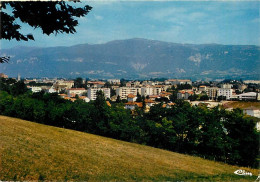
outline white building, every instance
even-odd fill
[[[202,84],[199,88],[199,91],[204,92],[202,91],[206,92],[207,88],[207,86],[203,85]]]
[[[111,84],[120,85],[120,79],[108,79],[107,81]]]
[[[66,86],[66,89],[69,89],[73,87],[74,85],[74,81],[66,81],[60,80],[62,81],[59,81],[55,84],[59,85],[63,85]]]
[[[42,88],[40,87],[31,87],[29,88],[33,93],[40,92],[42,91]]]
[[[228,88],[219,88],[218,91],[217,96],[225,96],[228,101],[232,96],[232,89]]]
[[[255,117],[260,118],[260,109],[255,107],[251,107],[243,109],[243,112],[248,115]],[[257,130],[260,131],[260,121],[258,121],[256,125]]]
[[[152,87],[142,87],[141,90],[141,94],[142,96],[153,95],[157,95],[155,94],[154,93],[154,88]]]
[[[129,94],[127,97],[127,101],[130,102],[135,102],[137,100],[137,96],[132,94]]]
[[[239,100],[256,100],[258,97],[258,93],[254,92],[249,92],[247,93],[243,93],[238,95]]]
[[[230,89],[232,88],[232,85],[230,84],[223,84],[222,83],[221,88]]]
[[[159,95],[162,91],[166,91],[167,89],[166,90],[164,86],[156,85],[157,86],[143,87],[141,89],[141,94],[142,96]]]
[[[68,96],[71,97],[75,97],[76,95],[81,96],[82,96],[83,93],[86,93],[87,90],[84,88],[72,88],[68,90]]]
[[[48,93],[55,93],[59,91],[55,89],[53,85],[49,90],[48,88]]]
[[[88,91],[88,98],[91,100],[96,100],[97,96],[97,91],[102,91],[104,94],[105,98],[109,98],[109,100],[111,95],[110,92],[110,88],[89,88]]]
[[[137,95],[138,92],[140,95],[141,91],[141,88],[127,87],[121,87],[116,89],[116,93],[117,97],[119,95],[121,99],[127,99],[127,96],[130,94]]]
[[[179,91],[177,94],[177,99],[181,99],[188,100],[189,96],[193,95],[195,93],[192,91],[187,91],[189,90],[185,91],[187,90],[181,90],[183,91]]]
[[[256,84],[260,84],[260,80],[244,80],[243,82],[247,84],[251,83]]]
[[[169,80],[165,80],[165,84],[175,85],[182,84],[188,84],[192,85],[192,81],[188,79],[167,79]]]

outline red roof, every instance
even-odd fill
[[[149,95],[149,98],[157,98],[161,96],[158,95]]]
[[[192,95],[195,93],[192,91],[188,91],[182,90],[178,92],[183,94],[188,93]]]
[[[124,104],[126,105],[135,106],[142,107],[144,105],[140,102],[128,102]]]
[[[72,89],[68,89],[71,90],[87,90],[84,88],[70,88]]]
[[[104,85],[105,83],[104,82],[96,81],[88,81],[88,84],[97,84]]]
[[[162,91],[161,94],[170,95],[172,94],[170,92]]]
[[[126,97],[131,98],[135,98],[136,96],[132,94],[130,94]]]
[[[175,103],[168,103],[169,106],[171,106],[175,105]]]
[[[155,102],[151,100],[145,99],[145,103],[155,103]]]
[[[85,97],[87,96],[81,96],[78,98],[83,99],[87,98]]]

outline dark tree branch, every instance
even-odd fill
[[[7,57],[0,57],[0,63],[8,63],[8,62],[10,58],[11,57],[5,56]]]
[[[42,33],[48,35],[52,34],[65,33],[75,33],[76,31],[75,27],[78,25],[78,21],[74,18],[85,17],[90,11],[93,8],[87,5],[83,7],[78,7],[78,8],[71,6],[68,2],[58,1],[51,2],[53,1],[42,2],[38,1],[34,2],[26,1],[25,2],[19,1],[5,1],[0,3],[0,22],[1,26],[0,33],[0,39],[6,39],[8,40],[15,39],[18,41],[24,40],[22,41],[34,40],[34,35],[30,34],[25,35],[20,32],[21,25],[17,24],[15,21],[19,19],[22,22],[28,24],[34,28],[38,28],[42,29]],[[10,57],[0,57],[0,63],[4,63],[9,61]],[[9,5],[12,10],[13,11],[9,14],[3,11],[3,10],[7,8]],[[73,3],[80,3],[80,0],[74,0]]]
[[[1,17],[1,30],[0,39],[6,39],[8,40],[15,39],[18,41],[22,40],[26,41],[31,40],[35,40],[32,34],[26,35],[22,34],[19,30],[22,27],[15,22],[16,18],[22,21],[20,22],[26,23],[35,28],[41,28],[43,34],[49,35],[53,33],[57,34],[60,33],[72,33],[72,34],[76,32],[75,28],[78,24],[78,22],[75,18],[83,17],[88,14],[92,7],[87,5],[83,7],[77,8],[70,5],[66,2],[60,1],[51,2],[53,1],[43,2],[32,2],[28,1],[24,2],[6,2],[2,2],[0,15]],[[11,15],[4,12],[2,10],[7,8],[8,4],[12,9],[12,13]]]

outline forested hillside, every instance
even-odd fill
[[[127,40],[122,40],[114,41],[103,44],[84,44],[67,47],[50,47],[46,48],[32,47],[19,47],[1,50],[2,56],[11,56],[10,63],[1,66],[0,71],[12,76],[17,76],[18,72],[24,77],[65,77],[72,78],[80,76],[84,78],[111,78],[146,79],[158,77],[173,78],[210,79],[222,78],[255,79],[259,79],[260,55],[259,46],[249,45],[229,45],[207,44],[198,45],[192,44],[179,44],[152,40],[140,39],[131,39]]]

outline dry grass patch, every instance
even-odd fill
[[[43,125],[9,117],[0,116],[0,180],[57,180],[61,181],[68,180],[83,181],[81,180],[100,181],[128,180],[163,181],[168,180],[173,181],[177,180],[194,181],[232,181],[236,180],[243,181],[252,181],[259,172],[255,169],[242,168],[199,158],[141,145],[116,140],[80,132]],[[253,173],[253,177],[236,176],[233,172],[238,169],[244,169]]]
[[[259,108],[260,110],[260,102],[254,102],[238,101],[227,101],[222,105],[226,108],[239,108],[243,109],[251,107]]]

